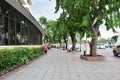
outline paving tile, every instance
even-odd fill
[[[80,53],[67,53],[67,52],[60,49],[51,49],[53,50],[49,50],[47,54],[37,59],[24,67],[20,69],[16,72],[14,72],[5,78],[4,80],[120,80],[120,59],[118,59],[111,57],[107,57],[105,61],[89,61],[83,60],[78,57],[80,57]]]

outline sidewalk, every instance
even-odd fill
[[[28,65],[25,66],[21,68],[17,71],[13,72],[13,73],[8,75],[4,80],[120,80],[120,60],[118,60],[112,57],[107,57],[105,61],[90,61],[82,60],[78,57],[80,57],[80,52],[78,52],[72,53],[74,52],[67,53],[67,52],[60,49],[54,49],[47,52],[49,53],[43,56],[38,59],[34,60],[33,62]]]

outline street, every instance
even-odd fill
[[[113,54],[112,48],[107,48],[103,49],[97,49],[97,54],[98,54],[108,57],[114,57]],[[84,53],[85,47],[84,49],[84,45],[81,45],[81,52]],[[80,51],[80,49],[79,45],[76,46],[78,47],[77,51]]]
[[[113,53],[112,48],[108,48],[104,49],[97,49],[98,54],[100,54],[104,56],[109,60],[113,59],[120,60],[120,55],[117,56],[119,57],[114,57]]]
[[[108,48],[104,49],[97,49],[98,54],[103,55],[107,57],[114,57],[113,53],[112,48]]]
[[[112,48],[106,48],[104,49],[97,49],[97,54],[105,56],[107,58],[111,58],[115,59],[120,60],[120,55],[117,56],[119,57],[114,57]],[[82,54],[83,54],[85,49],[83,44],[82,46],[81,44],[81,50]],[[76,46],[78,46],[78,50],[76,51],[79,51],[80,49],[79,45]]]

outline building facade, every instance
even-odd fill
[[[42,43],[42,36],[44,35],[44,31],[43,30],[39,24],[35,19],[30,13],[29,11],[28,11],[24,8],[19,0],[0,0],[0,46],[3,45],[41,45]],[[31,0],[27,0],[29,1]]]
[[[26,10],[31,13],[31,10],[29,5],[33,4],[32,3],[32,1],[30,0],[19,0],[19,1]]]

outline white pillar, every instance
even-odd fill
[[[90,55],[90,48],[87,38],[85,33],[86,40],[85,43],[86,41],[85,46],[85,55]]]
[[[85,44],[86,46],[85,45],[86,55],[90,55],[90,47],[88,42],[87,39]]]

